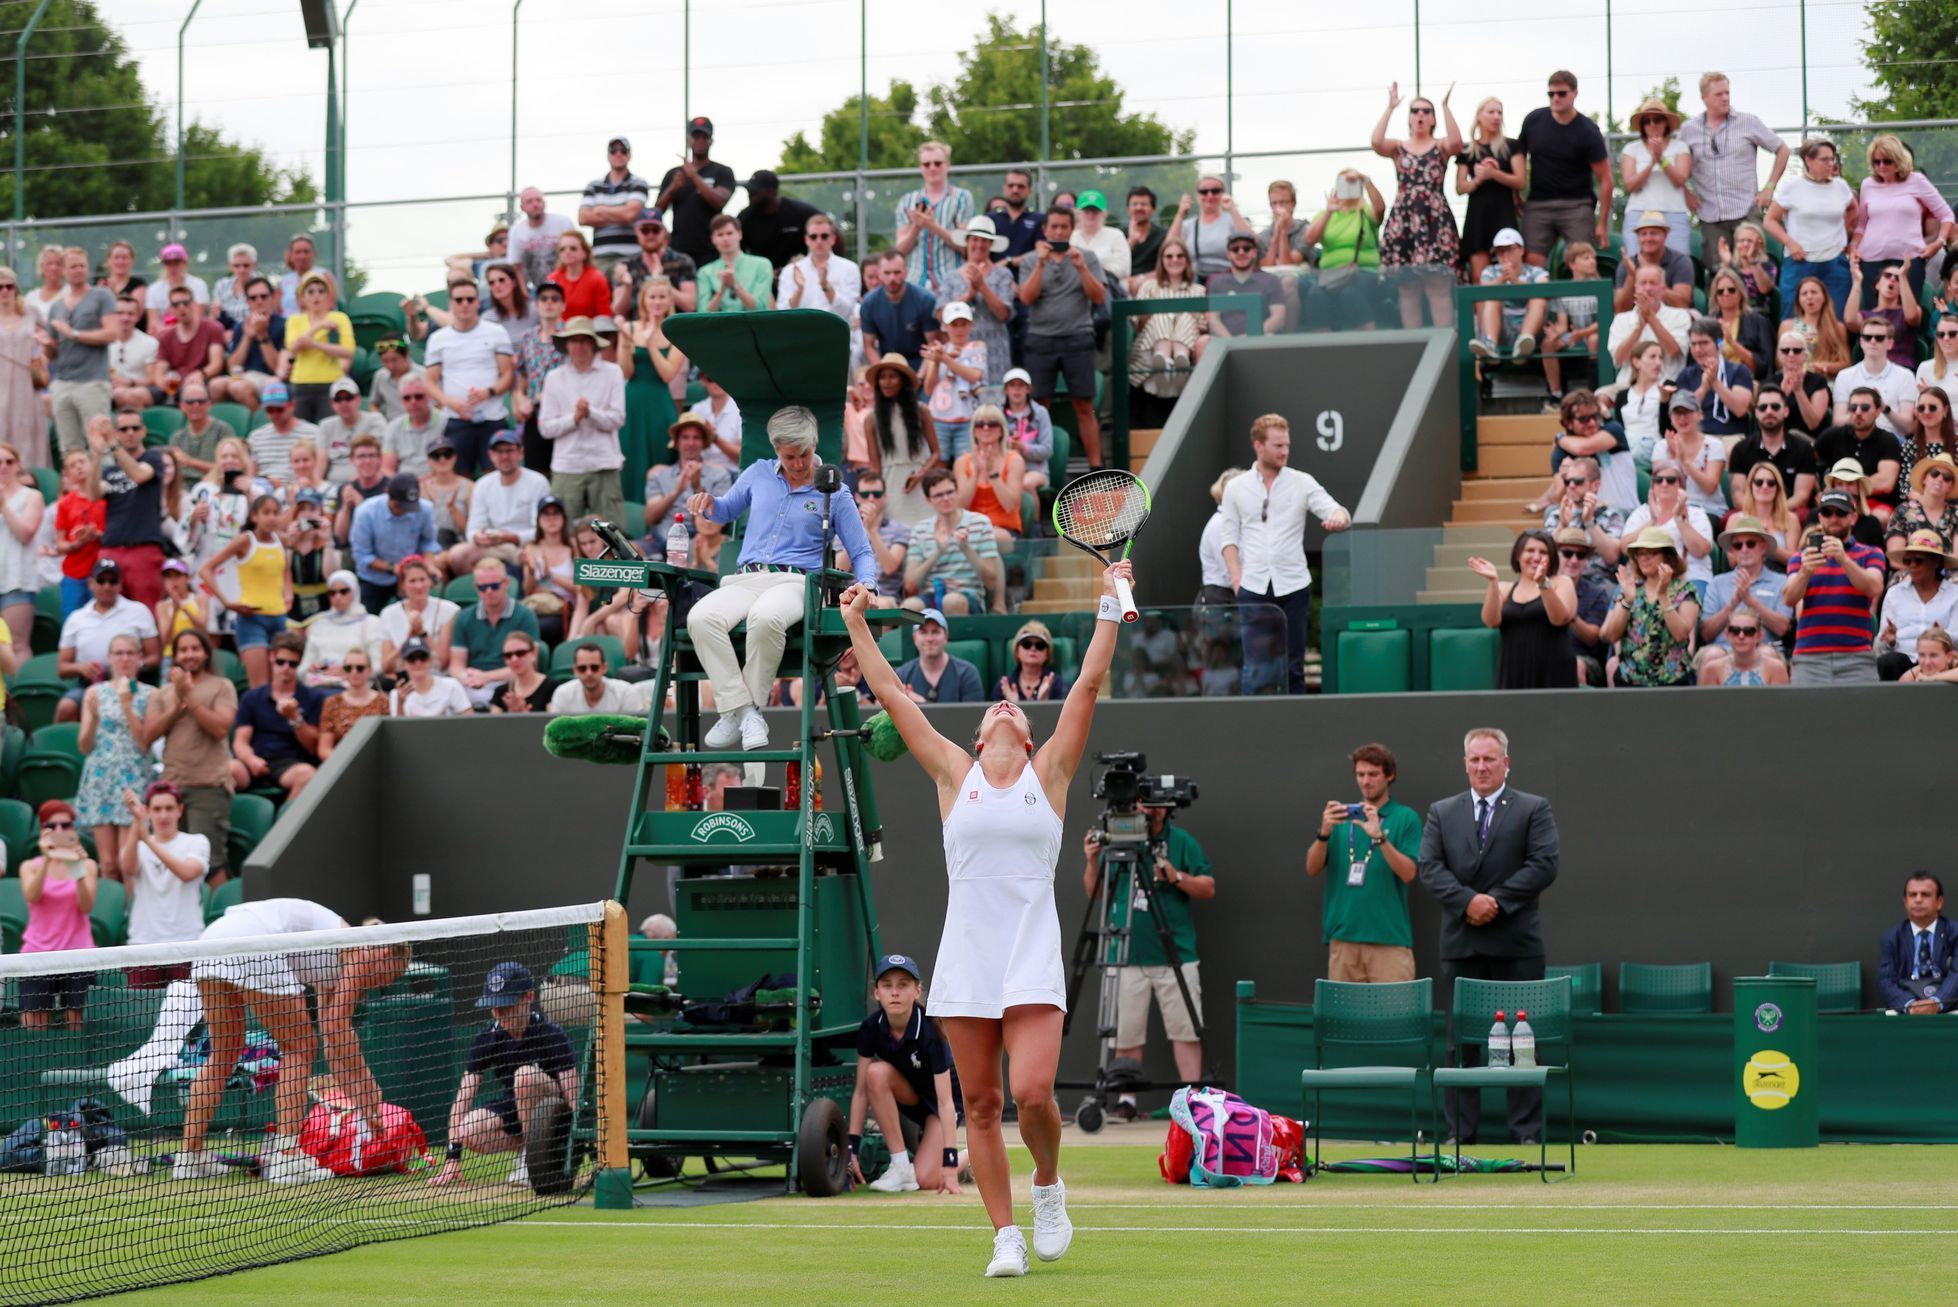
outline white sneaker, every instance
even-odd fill
[[[519,1152],[514,1166],[506,1179],[508,1185],[528,1187],[530,1183],[527,1166],[527,1157],[524,1153]]]
[[[878,1179],[868,1184],[870,1190],[882,1193],[901,1193],[918,1191],[920,1187],[915,1174],[915,1168],[910,1158],[906,1157],[902,1162],[894,1161]]]
[[[997,1230],[995,1237],[993,1255],[984,1274],[989,1278],[1009,1278],[1026,1276],[1029,1268],[1027,1246],[1021,1231],[1014,1225]]]
[[[333,1179],[333,1173],[320,1165],[313,1158],[297,1149],[293,1148],[262,1153],[259,1160],[263,1178],[272,1184],[287,1185],[305,1185]]]
[[[1072,1225],[1066,1211],[1066,1198],[1064,1182],[1058,1179],[1050,1186],[1032,1185],[1034,1219],[1033,1245],[1035,1254],[1042,1261],[1056,1261],[1068,1250],[1072,1235]]]
[[[1520,335],[1513,348],[1513,358],[1522,359],[1529,357],[1536,351],[1537,343],[1533,335],[1527,333]]]
[[[205,1152],[184,1150],[176,1154],[172,1170],[172,1178],[177,1181],[219,1178],[228,1174],[231,1169]]]
[[[746,707],[721,713],[718,722],[704,735],[703,744],[707,750],[717,751],[729,749],[744,736],[744,727]]]
[[[756,750],[766,748],[769,742],[769,730],[765,719],[760,711],[751,705],[744,709],[739,726],[740,741],[743,750]]]
[[[1472,340],[1469,347],[1472,354],[1479,359],[1494,360],[1499,357],[1495,344],[1489,337],[1477,334]]]

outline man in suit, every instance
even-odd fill
[[[1885,935],[1880,950],[1878,989],[1885,1007],[1906,1014],[1933,1014],[1958,1009],[1958,928],[1943,916],[1944,894],[1940,878],[1926,871],[1911,872],[1905,887],[1906,918]]]
[[[1469,791],[1434,803],[1427,813],[1418,866],[1420,880],[1441,905],[1441,993],[1451,1003],[1456,977],[1505,981],[1542,980],[1546,967],[1537,900],[1558,874],[1559,840],[1548,800],[1510,788],[1507,734],[1492,727],[1468,731],[1464,744]],[[1528,1087],[1509,1091],[1508,1112],[1511,1136],[1519,1143],[1536,1142],[1542,1131],[1542,1090]],[[1475,1140],[1479,1118],[1479,1091],[1450,1091],[1446,1105],[1450,1136],[1466,1144]],[[1466,1066],[1469,1049],[1450,1050]]]

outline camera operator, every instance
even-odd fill
[[[1130,883],[1128,866],[1123,864],[1111,889],[1108,927],[1129,929],[1128,953],[1118,992],[1115,1057],[1141,1060],[1152,994],[1160,1010],[1181,1080],[1194,1085],[1202,1079],[1202,1047],[1193,1013],[1184,1000],[1143,894]],[[1139,855],[1154,868],[1151,887],[1173,939],[1191,1002],[1200,1010],[1202,998],[1191,900],[1211,900],[1216,894],[1214,875],[1199,842],[1169,820],[1173,805],[1142,804],[1141,811],[1147,815],[1149,838]],[[1098,893],[1103,866],[1102,831],[1091,829],[1084,841],[1084,888],[1091,899]],[[1132,1121],[1140,1114],[1134,1094],[1125,1092],[1109,1114],[1116,1120]]]
[[[1327,978],[1346,983],[1390,983],[1416,979],[1406,887],[1416,878],[1423,823],[1412,809],[1391,799],[1390,787],[1398,775],[1393,753],[1380,744],[1367,744],[1349,755],[1362,802],[1328,801],[1305,863],[1307,877],[1316,877],[1331,864],[1334,872],[1326,881],[1323,912],[1324,940],[1329,948]]]

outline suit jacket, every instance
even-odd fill
[[[1558,875],[1559,839],[1548,800],[1510,788],[1505,789],[1496,803],[1485,842],[1478,844],[1474,794],[1471,790],[1437,802],[1428,810],[1418,865],[1419,879],[1442,906],[1440,954],[1445,959],[1477,956],[1532,957],[1544,955],[1537,898]],[[1502,909],[1494,920],[1482,926],[1470,925],[1463,913],[1476,894],[1492,895]]]
[[[1905,986],[1921,984],[1910,979],[1914,960],[1914,931],[1906,918],[1886,933],[1881,942],[1878,981],[1879,995],[1885,1007],[1902,1011],[1914,1000],[1924,997],[1921,988],[1912,990]],[[1941,915],[1934,924],[1933,958],[1940,971],[1941,979],[1936,995],[1946,1011],[1958,1006],[1958,927]]]

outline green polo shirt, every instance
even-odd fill
[[[1169,965],[1151,915],[1131,887],[1128,868],[1121,869],[1111,890],[1111,927],[1127,926],[1132,908],[1141,908],[1129,939],[1128,964],[1134,966],[1164,966]],[[1156,882],[1152,887],[1170,928],[1181,963],[1197,962],[1197,937],[1188,895],[1171,885]],[[1181,828],[1170,824],[1166,829],[1165,852],[1171,864],[1186,875],[1215,875],[1202,848],[1194,838]]]
[[[1395,875],[1381,851],[1373,848],[1365,831],[1356,822],[1344,822],[1334,828],[1328,842],[1324,879],[1324,940],[1412,947],[1412,936],[1407,904],[1408,884]],[[1421,819],[1407,806],[1391,799],[1380,814],[1384,839],[1410,859],[1418,859],[1423,831]],[[1357,887],[1349,884],[1350,866],[1364,854],[1367,863],[1363,883]]]
[[[735,279],[755,301],[755,311],[767,310],[774,281],[773,267],[767,258],[741,252],[735,259]],[[700,311],[725,313],[749,311],[731,289],[724,294],[718,308],[710,307],[712,297],[720,287],[719,277],[726,260],[717,259],[700,267],[696,275]]]
[[[467,667],[486,672],[502,669],[505,665],[502,655],[503,642],[512,631],[521,631],[535,640],[540,636],[536,616],[524,605],[512,602],[499,622],[492,623],[484,616],[480,602],[462,609],[453,621],[452,647],[467,650]]]

